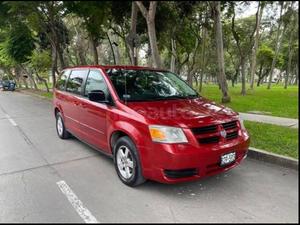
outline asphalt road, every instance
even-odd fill
[[[298,171],[288,169],[247,158],[242,165],[223,174],[193,182],[170,185],[161,184],[149,181],[137,188],[130,188],[121,183],[116,174],[111,159],[101,154],[75,139],[62,140],[57,137],[55,129],[55,122],[51,105],[49,101],[16,92],[0,92],[0,222],[84,222],[83,217],[87,211],[99,222],[229,222],[298,222],[299,218],[298,211]],[[73,195],[64,194],[56,183],[63,180],[72,191]]]

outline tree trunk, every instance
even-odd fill
[[[188,72],[187,76],[188,80],[187,80],[189,85],[192,87],[193,87],[193,79],[195,71],[194,65],[195,67],[195,62],[197,54],[196,55],[199,46],[199,42],[198,38],[196,38],[194,50],[193,48],[192,58],[192,62],[190,66],[188,63]]]
[[[47,80],[39,76],[39,74],[37,70],[35,68],[36,75],[38,79],[44,83],[46,88],[47,92],[49,92],[49,88],[47,82]]]
[[[193,77],[195,81],[195,86],[198,87],[198,80],[196,75],[193,75]]]
[[[260,83],[263,78],[262,71],[263,73],[263,66],[261,63],[258,76],[257,87],[261,86],[260,85]]]
[[[289,76],[291,72],[291,65],[293,54],[292,44],[294,39],[294,31],[293,33],[295,24],[293,21],[293,19],[291,19],[292,21],[291,28],[289,33],[290,37],[289,38],[288,55],[288,62],[286,76],[285,80],[285,84],[284,88],[286,89],[287,88]]]
[[[84,53],[83,52],[81,48],[78,49],[78,54],[81,66],[82,65],[87,65],[87,64]]]
[[[138,1],[136,3],[138,6],[143,15],[146,20],[147,24],[148,35],[151,49],[152,62],[154,67],[157,68],[161,68],[162,66],[161,60],[158,49],[157,42],[155,24],[155,18],[157,3],[157,1],[150,1],[150,6],[148,12],[147,10],[143,4],[143,3]]]
[[[238,76],[239,70],[239,68],[237,68],[235,74],[232,79],[232,87],[234,87],[234,84]]]
[[[171,54],[170,69],[171,72],[175,73],[176,67],[175,69],[176,65],[176,56],[175,58],[176,52],[176,44],[174,39],[172,37],[171,42],[171,50],[172,48],[171,52],[172,50]]]
[[[81,66],[82,65],[87,65],[87,64],[83,50],[82,40],[81,36],[78,31],[77,28],[76,24],[75,23],[73,18],[71,18],[72,23],[75,30],[76,36],[78,37],[76,43],[78,54]],[[77,61],[76,63],[78,64],[78,61],[76,56],[76,61]],[[76,53],[75,55],[77,55]]]
[[[27,79],[23,76],[22,75],[22,79],[26,89],[30,88],[28,86]]]
[[[118,38],[116,37],[117,36],[112,34],[113,46],[113,47],[115,54],[116,64],[119,65],[121,64],[120,54],[119,47],[117,43],[118,42]]]
[[[245,68],[246,65],[244,64],[246,63],[245,61],[245,57],[243,55],[241,58],[241,74],[242,88],[241,93],[243,96],[246,95],[246,79],[245,74],[246,76],[245,71],[246,73]]]
[[[126,39],[126,46],[128,46],[130,59],[132,65],[138,65],[138,58],[136,42],[136,27],[137,23],[138,7],[136,3],[134,2],[132,2],[131,20],[130,31]]]
[[[282,78],[282,72],[280,72],[278,80],[276,81],[276,85],[278,85]]]
[[[156,34],[155,25],[155,21],[153,20],[149,20],[147,23],[148,33],[151,49],[151,53],[154,68],[161,68],[162,66],[160,57],[157,44]]]
[[[299,82],[298,71],[299,73],[298,68],[298,61],[296,64],[296,84],[297,86]]]
[[[119,47],[115,45],[113,46],[114,48],[114,50],[116,54],[115,53],[116,60],[116,64],[119,65],[121,64],[120,59],[120,54]]]
[[[23,69],[19,64],[16,68],[17,71],[20,75],[20,77],[26,89],[28,89],[28,84],[26,78],[24,77],[22,71]]]
[[[288,53],[288,62],[286,74],[285,79],[285,83],[284,87],[286,90],[288,83],[289,76],[291,69],[291,65],[293,50],[291,49],[292,41],[292,36],[294,35],[290,34],[289,42]]]
[[[93,57],[94,65],[98,65],[99,63],[98,56],[97,45],[97,41],[92,37],[90,37],[90,40],[92,45]]]
[[[63,52],[63,51],[59,45],[58,43],[57,45],[57,51],[60,64],[60,68],[62,69],[66,67],[67,65],[64,59]]]
[[[21,64],[21,66],[24,71],[28,76],[29,77],[34,89],[37,90],[38,90],[38,88],[34,78],[31,72],[28,72],[25,67]]]
[[[51,58],[52,58],[51,62],[52,66],[51,64],[52,79],[53,87],[57,86],[56,85],[56,76],[55,74],[57,70],[57,56],[56,47],[52,44]]]
[[[188,85],[192,87],[193,83],[192,75],[190,71],[188,71],[187,76],[187,81]]]
[[[32,83],[35,90],[38,90],[38,88],[35,80],[31,72],[28,73],[28,74],[30,78]]]
[[[283,7],[284,3],[282,3],[280,11],[280,16],[279,23],[276,36],[276,41],[275,54],[273,59],[272,62],[271,70],[270,71],[268,84],[267,89],[270,89],[271,87],[272,80],[273,76],[273,72],[276,64],[276,62],[280,47],[282,38],[285,30],[285,26],[282,32],[281,31],[282,19],[282,15]]]
[[[218,2],[212,2],[214,14],[214,22],[216,37],[215,37],[217,53],[218,62],[219,74],[218,78],[219,82],[218,82],[221,88],[222,94],[222,101],[223,103],[228,102],[230,102],[230,97],[228,93],[228,88],[225,75],[224,61],[223,42],[222,31],[222,27],[220,15],[221,11],[220,10],[220,1],[216,1]]]
[[[263,9],[263,5],[262,7],[261,2],[259,2],[257,15],[256,16],[256,21],[257,19],[256,26],[256,33],[253,51],[252,54],[251,66],[250,75],[250,89],[253,89],[255,76],[256,66],[256,55],[258,47],[259,37],[260,22],[262,17]]]
[[[116,65],[116,60],[113,46],[112,45],[108,32],[106,34],[108,39],[112,54],[113,55],[114,65]]]
[[[201,64],[200,77],[199,88],[199,92],[203,91],[202,90],[203,77],[205,66],[205,59],[206,41],[207,31],[206,27],[203,27],[202,34],[202,41],[201,58]]]

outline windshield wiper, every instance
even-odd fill
[[[186,96],[180,95],[175,95],[163,97],[166,99],[189,99],[199,97],[199,95],[197,94],[194,94],[190,95],[184,95]]]
[[[188,95],[185,97],[190,98],[195,98],[199,97],[199,94],[191,94],[193,95]]]

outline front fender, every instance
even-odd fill
[[[135,124],[124,121],[117,121],[109,127],[108,128],[108,143],[110,143],[111,138],[114,132],[120,131],[124,133],[128,136],[129,136],[139,150],[139,147],[143,146],[147,143],[144,142],[151,137],[150,136],[147,126],[143,124]],[[112,153],[112,149],[110,149],[111,151]]]

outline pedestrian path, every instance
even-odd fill
[[[298,129],[298,119],[287,118],[271,116],[255,114],[245,113],[239,113],[242,119],[245,120],[259,122],[271,124],[282,126],[284,126]]]

